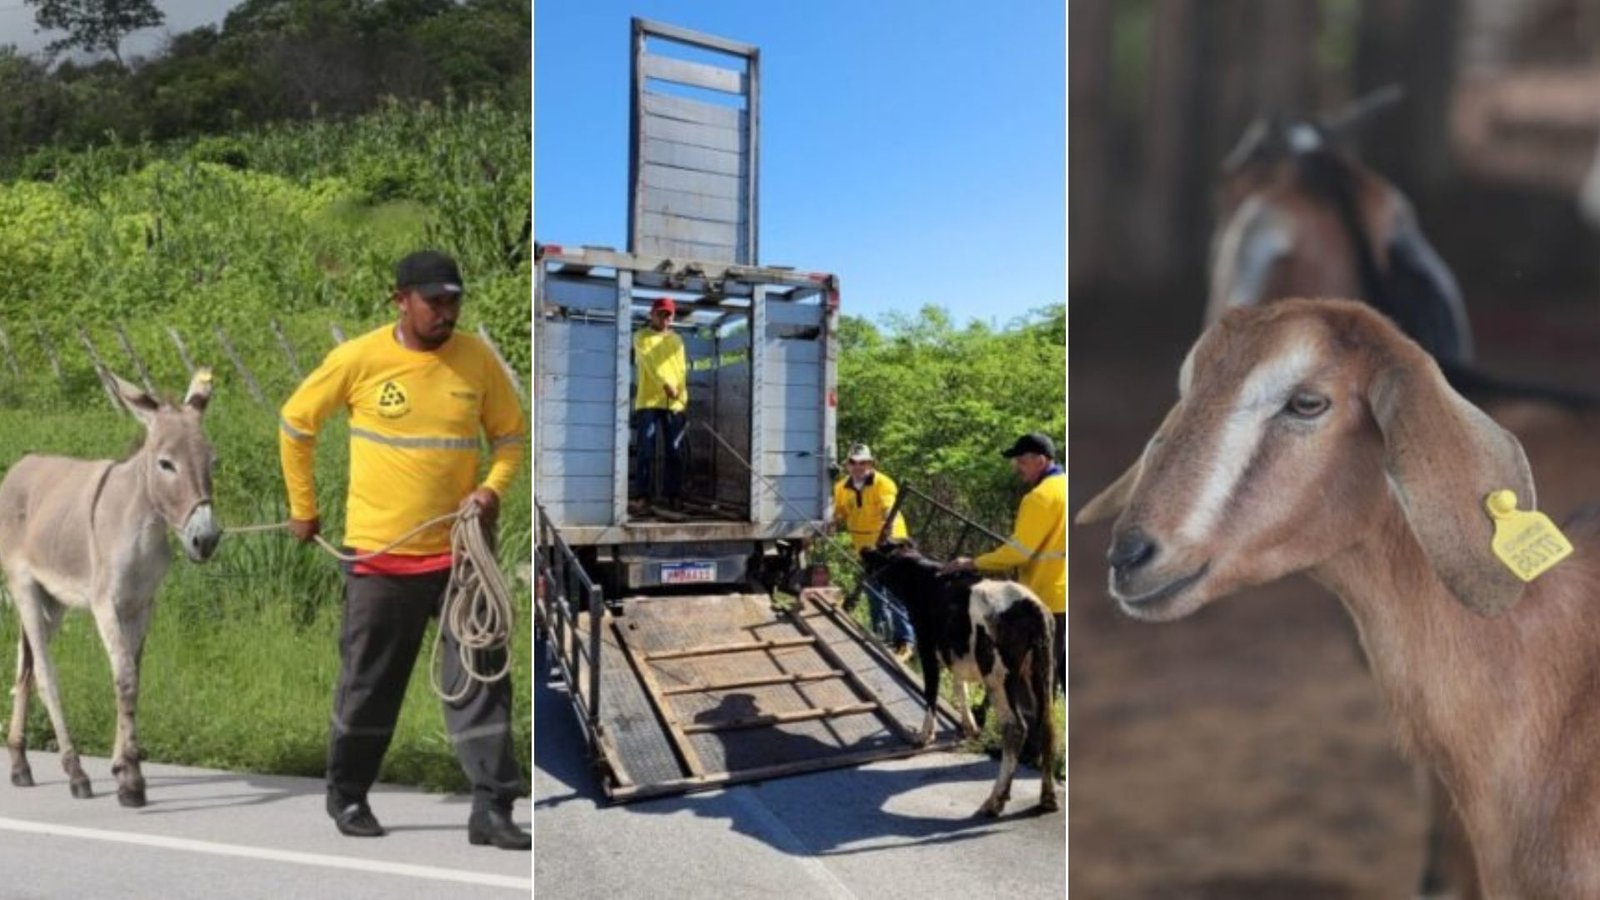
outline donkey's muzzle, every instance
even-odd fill
[[[184,551],[190,560],[197,563],[206,561],[213,555],[220,540],[222,530],[215,517],[210,503],[202,503],[193,510],[185,523],[180,536]]]

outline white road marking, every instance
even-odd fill
[[[0,817],[0,829],[83,839],[97,840],[209,854],[369,872],[519,890],[530,893],[533,888],[532,879],[488,874],[464,870],[273,849],[143,834],[50,824]]]

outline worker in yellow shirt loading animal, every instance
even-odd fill
[[[344,545],[357,552],[384,551],[344,568],[345,596],[340,643],[341,667],[334,696],[327,765],[327,811],[342,834],[369,838],[385,834],[366,801],[389,743],[429,619],[440,612],[452,564],[450,522],[439,523],[394,546],[389,546],[422,523],[472,503],[490,527],[520,463],[525,421],[510,381],[491,349],[472,335],[455,333],[464,284],[456,263],[443,253],[422,250],[398,262],[393,297],[399,319],[336,347],[281,408],[280,451],[294,537],[310,542],[321,529],[313,477],[314,444],[322,423],[340,407],[349,410],[350,461]],[[530,837],[510,818],[514,799],[526,793],[511,735],[512,688],[508,677],[476,684],[458,702],[444,702],[444,716],[454,750],[473,788],[468,841],[508,849],[529,849]],[[463,684],[465,678],[454,637],[446,631],[442,684]],[[503,649],[477,659],[476,671],[499,672],[505,658]],[[492,456],[486,477],[479,482],[480,435],[488,441]]]
[[[1016,475],[1030,488],[1020,502],[1011,538],[992,551],[974,558],[958,558],[945,565],[944,571],[975,570],[989,575],[1015,571],[1019,582],[1031,589],[1052,612],[1055,626],[1054,642],[1055,692],[1065,691],[1065,613],[1066,591],[1065,534],[1066,478],[1056,459],[1054,442],[1045,434],[1031,433],[1019,437],[1001,456],[1010,459]]]

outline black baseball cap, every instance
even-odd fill
[[[1037,453],[1053,460],[1056,458],[1056,449],[1051,438],[1041,433],[1030,433],[1020,436],[1011,447],[1003,451],[1001,455],[1006,458],[1013,458],[1026,453]]]
[[[433,250],[424,250],[410,254],[399,261],[395,267],[395,282],[398,290],[414,290],[429,300],[450,294],[461,295],[463,280],[456,262],[449,255]]]

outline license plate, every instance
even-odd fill
[[[713,583],[716,579],[716,562],[688,562],[661,565],[661,584],[671,584]]]

